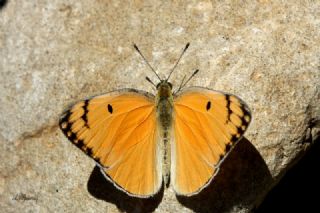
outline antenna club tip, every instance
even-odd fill
[[[133,42],[133,46],[137,51],[138,49],[138,48],[136,44],[134,43]]]
[[[190,42],[189,41],[186,45],[185,49],[186,49],[190,46]]]

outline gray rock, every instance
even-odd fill
[[[248,212],[260,204],[266,194],[305,153],[319,136],[320,122],[320,41],[319,2],[289,3],[275,3],[265,0],[237,3],[233,1],[211,2],[202,1],[186,2],[137,1],[129,3],[118,1],[72,1],[19,1],[11,0],[0,11],[0,125],[1,158],[0,171],[0,205],[3,212],[116,212],[120,210],[132,212],[190,212],[195,211],[236,212]],[[185,44],[190,41],[191,45],[172,77],[173,84],[178,86],[184,75],[190,75],[197,67],[201,72],[191,81],[190,85],[199,85],[236,94],[246,101],[252,110],[253,120],[244,138],[234,149],[222,166],[221,171],[213,182],[195,197],[176,197],[171,188],[150,199],[140,199],[129,197],[102,178],[93,161],[67,141],[58,128],[58,119],[62,111],[70,104],[89,96],[121,88],[133,88],[154,92],[150,84],[144,80],[145,76],[157,80],[131,46],[133,42],[137,43],[146,56],[162,77],[167,75]]]

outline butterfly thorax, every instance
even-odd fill
[[[167,130],[171,127],[172,117],[173,100],[172,91],[172,86],[169,82],[163,81],[158,84],[157,89],[158,89],[158,93],[156,98],[157,114],[158,119],[161,125],[163,130]]]
[[[163,144],[161,144],[163,147],[164,152],[163,155],[163,171],[165,184],[168,186],[169,185],[170,165],[170,143],[169,145],[170,139],[170,131],[172,123],[173,100],[172,91],[172,84],[164,80],[157,85],[157,88],[158,92],[156,97],[157,115],[157,121],[159,122],[161,129],[160,128],[160,133],[163,139]]]

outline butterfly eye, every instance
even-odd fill
[[[171,90],[173,86],[172,85],[169,81],[168,84],[170,87]]]
[[[162,82],[158,83],[156,86],[156,89],[158,89],[161,83]]]

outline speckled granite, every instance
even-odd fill
[[[158,1],[81,1],[25,1],[9,0],[0,11],[0,139],[1,145],[0,160],[0,208],[5,212],[116,212],[120,211],[137,212],[191,212],[195,211],[234,212],[249,212],[261,202],[266,194],[280,179],[283,175],[312,145],[319,133],[320,111],[320,13],[320,2],[312,2],[279,4],[266,0],[233,3],[236,1],[175,1],[171,3]],[[189,85],[199,85],[236,94],[247,102],[253,113],[253,120],[245,136],[227,159],[215,181],[198,195],[190,198],[176,197],[171,188],[163,191],[153,198],[145,200],[129,197],[116,189],[102,177],[92,161],[67,141],[58,128],[58,118],[65,107],[76,101],[92,95],[126,87],[154,92],[144,76],[156,79],[131,46],[134,41],[162,76],[166,76],[185,44],[192,43],[172,77],[173,85],[179,84],[184,75],[188,75],[197,68],[201,70]]]

